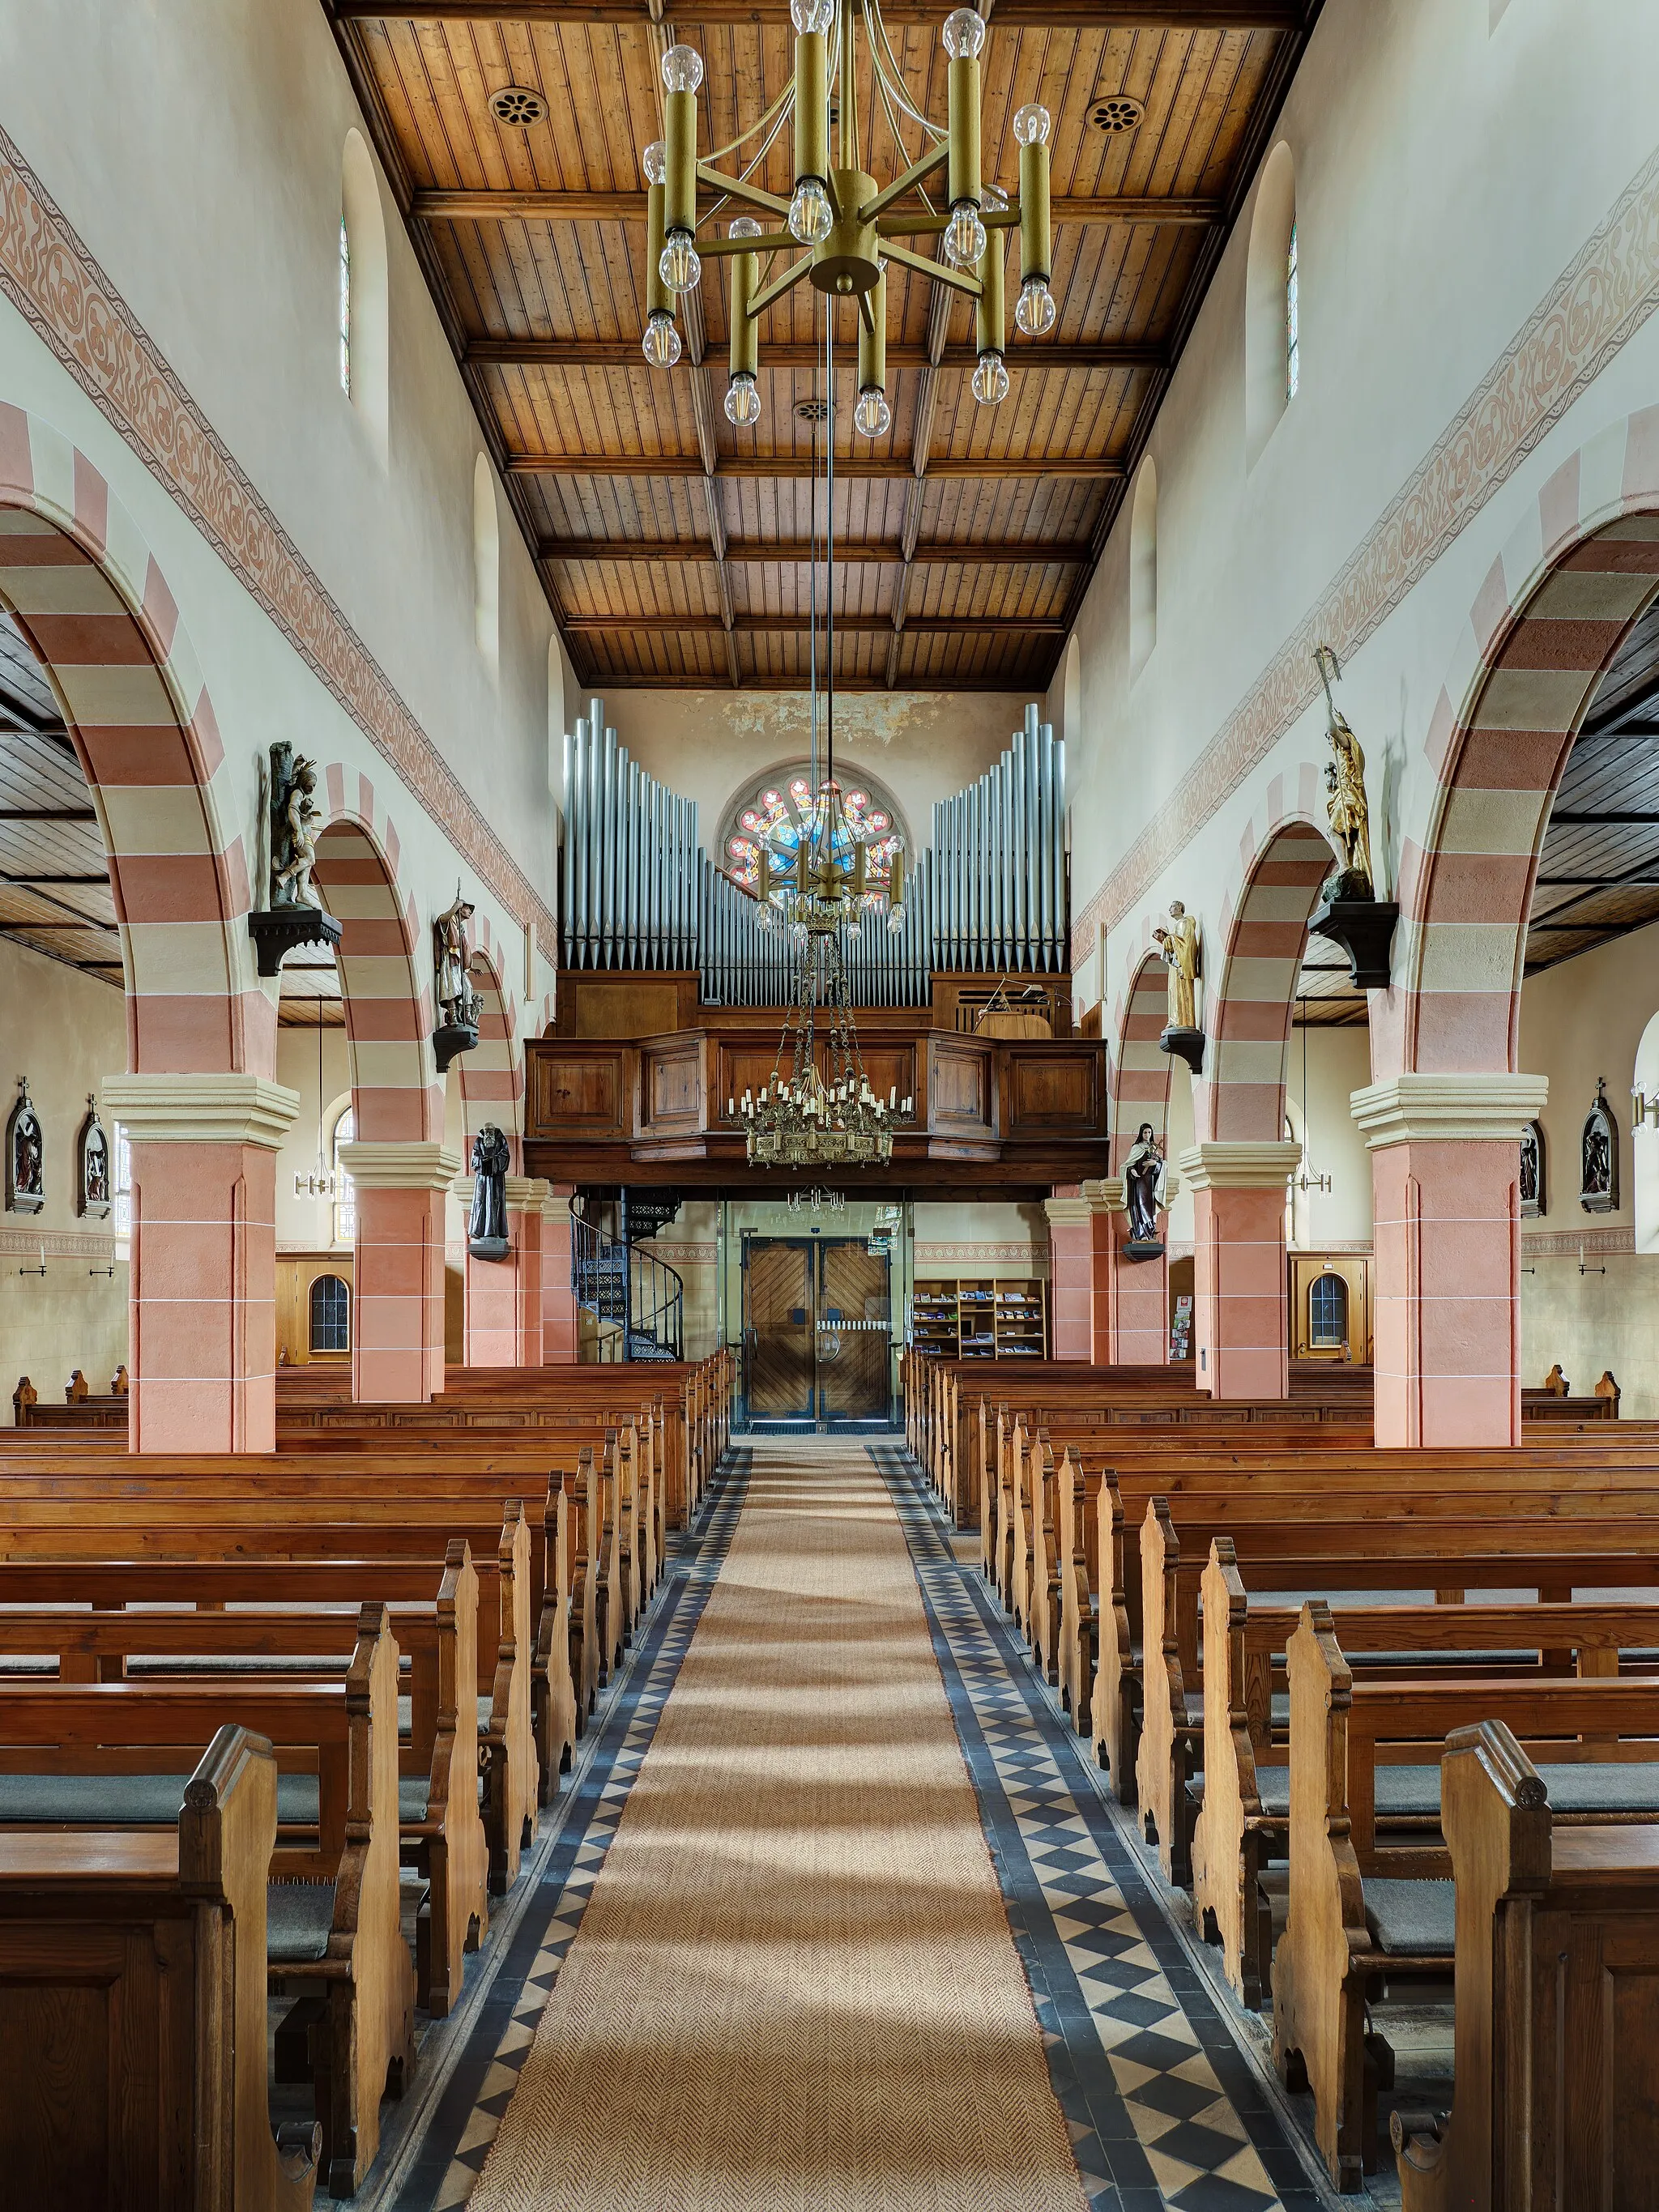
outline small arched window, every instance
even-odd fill
[[[1253,467],[1299,385],[1299,252],[1294,164],[1289,146],[1281,141],[1271,152],[1262,170],[1251,222],[1246,272],[1245,417],[1247,465]]]
[[[337,248],[339,381],[365,426],[377,457],[385,466],[389,447],[389,280],[384,214],[373,161],[362,135],[355,128],[348,132],[342,160],[341,210]]]
[[[1138,676],[1151,655],[1156,641],[1158,611],[1158,480],[1155,462],[1148,455],[1137,474],[1131,519],[1130,550],[1130,679]]]
[[[500,624],[499,620],[500,575],[499,522],[493,473],[487,456],[480,453],[475,463],[473,507],[473,534],[475,582],[475,635],[478,648],[493,674],[499,666]]]
[[[342,1277],[331,1273],[317,1276],[311,1285],[309,1301],[309,1348],[313,1353],[345,1353],[350,1350],[350,1287]]]
[[[1313,1350],[1340,1348],[1347,1340],[1348,1291],[1345,1279],[1328,1269],[1316,1277],[1309,1287],[1309,1346]]]
[[[335,1121],[331,1164],[335,1175],[335,1194],[333,1207],[333,1242],[338,1244],[355,1244],[356,1231],[355,1184],[341,1162],[341,1148],[354,1142],[356,1135],[355,1108],[348,1105]]]

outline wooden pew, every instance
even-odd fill
[[[1634,2207],[1653,2200],[1654,2084],[1659,2075],[1652,1986],[1659,1951],[1659,1826],[1564,1826],[1553,1817],[1544,1781],[1502,1722],[1485,1722],[1453,1731],[1442,1761],[1443,1822],[1455,1879],[1455,2088],[1449,2116],[1391,2116],[1403,2212],[1503,2212],[1535,2205]]]
[[[1659,1524],[1651,1516],[1659,1495],[1613,1496],[1605,1513],[1559,1517],[1559,1502],[1479,1492],[1445,1493],[1419,1504],[1417,1517],[1401,1520],[1397,1498],[1304,1498],[1288,1518],[1283,1500],[1236,1496],[1180,1501],[1186,1556],[1164,1498],[1150,1499],[1141,1529],[1142,1730],[1135,1760],[1136,1799],[1149,1841],[1156,1838],[1165,1874],[1173,1881],[1188,1881],[1187,1832],[1191,1814],[1185,1784],[1202,1725],[1187,1699],[1199,1691],[1199,1585],[1217,1521],[1224,1516],[1253,1588],[1430,1589],[1461,1595],[1465,1588],[1536,1589],[1568,1598],[1575,1588],[1659,1580]],[[1113,1654],[1121,1696],[1128,1668]]]
[[[106,1603],[117,1590],[145,1610],[88,1611],[86,1594],[72,1609],[15,1601],[10,1568],[0,1568],[0,1654],[46,1656],[62,1681],[163,1680],[186,1668],[193,1679],[218,1671],[258,1675],[262,1660],[279,1664],[283,1681],[297,1680],[300,1662],[340,1654],[340,1673],[357,1645],[357,1610],[321,1593],[321,1583],[360,1592],[367,1581],[385,1590],[390,1578],[385,1562],[358,1563],[346,1577],[313,1562],[299,1570],[273,1562],[261,1573],[240,1562],[234,1587],[260,1593],[226,1611],[225,1580],[213,1564],[164,1575],[104,1565],[98,1573],[96,1595]],[[428,1880],[428,1908],[420,1921],[416,1961],[416,2001],[434,2016],[444,2016],[461,1995],[464,1953],[476,1948],[488,1925],[489,1851],[477,1790],[477,1577],[465,1540],[452,1540],[435,1595],[425,1602],[403,1599],[387,1605],[400,1655],[411,1658],[410,1743],[399,1754],[399,1828],[406,1860]],[[60,1577],[60,1587],[86,1592],[71,1571]],[[285,1817],[284,1827],[311,1824],[308,1813]],[[173,1604],[155,1610],[161,1587]],[[192,1603],[180,1606],[181,1583]]]
[[[0,1828],[0,1984],[7,1990],[8,2110],[5,2133],[7,2195],[17,2205],[76,2207],[119,2203],[131,2212],[307,2212],[313,2203],[321,2131],[313,2125],[271,2129],[266,2069],[266,1886],[276,1837],[276,1765],[269,1741],[229,1724],[218,1729],[186,1784],[175,1826],[151,1831],[89,1830],[75,1836]]]
[[[21,1376],[13,1395],[14,1422],[17,1429],[123,1430],[127,1426],[128,1392],[127,1370],[124,1364],[118,1367],[108,1395],[92,1395],[81,1369],[74,1369],[61,1406],[42,1401],[27,1376]]]
[[[0,1684],[0,1770],[12,1774],[168,1771],[182,1747],[228,1723],[270,1737],[279,1760],[314,1763],[320,1792],[318,1846],[274,1851],[266,1960],[272,1987],[301,1997],[326,2183],[336,2197],[354,2193],[378,2150],[381,2094],[399,2094],[412,2074],[414,1971],[399,1923],[397,1741],[398,1652],[384,1607],[362,1607],[356,1649],[343,1682],[283,1684],[225,1674],[187,1682]]]
[[[414,1496],[386,1486],[355,1490],[337,1484],[319,1498],[307,1476],[292,1495],[283,1479],[216,1468],[211,1474],[156,1474],[119,1484],[100,1469],[32,1478],[41,1495],[18,1480],[7,1483],[8,1523],[0,1530],[0,1559],[97,1561],[118,1554],[135,1560],[337,1558],[441,1560],[451,1534],[467,1538],[476,1563],[495,1556],[500,1607],[498,1637],[481,1639],[480,1674],[489,1678],[491,1707],[479,1741],[492,1885],[499,1892],[516,1880],[522,1851],[534,1837],[542,1796],[531,1669],[539,1650],[532,1622],[530,1526],[516,1498],[500,1507],[488,1486],[482,1506],[435,1485]]]
[[[1392,1745],[1415,1760],[1437,1755],[1449,1734],[1480,1722],[1498,1721],[1533,1739],[1528,1753],[1570,1765],[1607,1759],[1609,1745],[1622,1757],[1652,1757],[1659,1731],[1659,1677],[1541,1681],[1486,1679],[1357,1683],[1336,1640],[1328,1606],[1316,1599],[1306,1603],[1290,1646],[1291,1758],[1290,1913],[1273,1966],[1274,2057],[1282,2076],[1294,2087],[1304,2079],[1315,2099],[1315,2136],[1333,2182],[1344,2192],[1361,2189],[1365,2166],[1376,2160],[1377,2045],[1368,2047],[1364,2021],[1368,1990],[1386,1981],[1447,1978],[1453,1970],[1454,1919],[1449,1893],[1450,1857],[1441,1844],[1380,1847],[1376,1829],[1376,1775],[1380,1745]]]
[[[1203,1796],[1191,1850],[1194,1917],[1210,1940],[1220,1945],[1230,1984],[1250,2009],[1259,2008],[1266,1993],[1272,1942],[1262,1875],[1270,1856],[1282,1856],[1290,1823],[1285,1788],[1287,1729],[1273,1719],[1274,1660],[1298,1625],[1300,1608],[1249,1597],[1229,1537],[1214,1539],[1203,1578]],[[1619,1674],[1620,1649],[1645,1652],[1659,1646],[1659,1606],[1617,1601],[1366,1606],[1359,1597],[1364,1571],[1354,1594],[1332,1605],[1334,1627],[1346,1656],[1368,1682],[1407,1675],[1417,1680],[1445,1665],[1468,1674],[1474,1652],[1494,1654],[1481,1671],[1521,1679],[1575,1665],[1579,1674]],[[1650,1812],[1568,1814],[1564,1818],[1659,1818],[1659,1803]]]

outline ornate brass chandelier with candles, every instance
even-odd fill
[[[902,920],[902,850],[894,852],[888,884],[879,890],[866,890],[866,829],[849,819],[833,773],[833,749],[827,774],[809,811],[804,830],[786,858],[762,842],[756,894],[763,915],[787,931],[799,947],[795,1000],[786,1018],[771,1077],[758,1093],[728,1101],[728,1117],[744,1122],[747,1160],[759,1167],[883,1165],[891,1159],[895,1128],[913,1118],[913,1098],[900,1099],[894,1085],[884,1101],[867,1079],[850,1003],[841,943],[842,930],[857,930],[866,905],[888,905],[890,927]]]
[[[682,351],[674,304],[699,283],[702,258],[730,258],[730,379],[725,411],[740,427],[759,420],[758,333],[762,314],[805,279],[829,299],[854,297],[860,312],[857,430],[878,437],[891,426],[886,389],[886,269],[893,264],[972,298],[975,314],[975,397],[990,405],[1006,395],[1003,230],[1019,228],[1022,281],[1014,319],[1020,332],[1037,337],[1053,328],[1048,110],[1034,100],[1018,110],[1012,127],[1019,149],[1019,190],[1013,202],[981,177],[980,59],[987,24],[972,8],[957,7],[945,17],[941,35],[948,55],[948,124],[943,130],[910,102],[876,0],[790,0],[795,37],[793,79],[745,132],[706,162],[697,159],[697,95],[704,65],[695,48],[678,43],[663,56],[665,137],[644,157],[648,185],[646,358],[655,367],[672,366]],[[923,134],[920,156],[882,186],[860,163],[854,40],[861,26],[874,92],[902,157],[906,152],[902,118]],[[795,184],[787,201],[750,181],[781,128],[793,115]],[[696,233],[731,198],[775,218],[769,229],[747,214],[730,222],[724,238]],[[741,174],[714,166],[759,135],[762,144]],[[929,259],[901,240],[943,234],[945,259]],[[945,205],[936,208],[927,187],[941,169],[945,173]],[[720,196],[699,218],[698,186]],[[837,99],[835,161],[830,158],[832,88]],[[774,275],[775,258],[806,249]]]

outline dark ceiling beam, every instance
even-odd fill
[[[920,565],[1042,567],[1079,565],[1089,558],[1089,547],[1082,543],[1045,544],[1040,541],[961,543],[944,541],[919,543],[911,558]],[[538,560],[568,562],[613,562],[642,564],[704,560],[713,557],[703,540],[644,541],[633,540],[543,539],[537,547]],[[806,565],[814,556],[811,542],[794,540],[772,544],[727,540],[724,558],[730,565]],[[838,538],[834,550],[837,565],[896,565],[905,562],[904,550],[897,541],[844,543]],[[818,560],[824,558],[822,541],[816,549]]]
[[[1028,694],[1037,680],[1032,666],[1023,665],[988,676],[926,673],[914,679],[916,688],[931,691],[1006,693],[1015,697]],[[629,666],[611,666],[600,662],[592,680],[597,685],[628,690],[708,689],[720,681],[718,669],[705,674],[675,673],[659,676]],[[799,695],[807,689],[805,669],[784,675],[745,672],[744,690]],[[836,694],[886,692],[890,688],[884,674],[855,674],[837,671],[836,684]]]
[[[91,807],[62,808],[0,808],[0,823],[95,823],[98,817]]]
[[[1645,826],[1659,823],[1659,812],[1617,811],[1587,811],[1556,809],[1548,818],[1551,829],[1559,826]]]
[[[1010,28],[1134,29],[1155,27],[1202,31],[1237,30],[1296,31],[1302,27],[1306,11],[1304,0],[996,0],[995,23]],[[610,24],[645,27],[653,20],[646,0],[326,0],[336,21],[519,23],[554,28]],[[688,0],[674,14],[680,26],[789,23],[787,0]],[[936,27],[940,15],[939,0],[884,0],[883,17],[889,25],[917,23]]]
[[[581,369],[611,366],[647,370],[638,339],[589,340],[484,337],[468,340],[465,356],[469,367],[517,366],[557,369]],[[1011,377],[1024,372],[1074,372],[1079,370],[1165,368],[1169,350],[1157,341],[1105,340],[1029,343],[1015,337],[1006,356]],[[762,343],[760,371],[810,370],[822,366],[823,346],[808,342]],[[919,368],[931,365],[924,343],[895,342],[886,349],[889,368]],[[978,357],[973,347],[963,344],[945,348],[939,366],[971,372]]]
[[[0,884],[22,888],[39,886],[107,887],[110,879],[106,871],[99,873],[16,874],[0,872]]]
[[[586,453],[570,455],[511,455],[507,465],[509,477],[704,477],[706,471],[701,456]],[[1072,480],[1114,480],[1123,474],[1123,463],[1116,458],[1023,456],[1012,459],[931,459],[927,465],[929,477],[952,479],[1046,478]],[[722,477],[807,482],[815,475],[810,456],[720,455],[719,475]],[[908,457],[881,459],[836,457],[836,476],[842,479],[908,481],[915,472]]]
[[[566,627],[577,635],[588,635],[647,632],[720,635],[728,628],[720,617],[652,614],[565,616]],[[1052,637],[1064,634],[1058,618],[975,617],[909,617],[906,630],[920,635],[962,636],[986,634]],[[806,634],[813,625],[811,616],[802,615],[738,614],[732,627],[741,635]],[[890,616],[836,613],[835,625],[837,634],[885,635],[890,627]]]
[[[507,189],[476,191],[421,189],[415,192],[412,212],[418,220],[458,222],[523,219],[606,221],[644,225],[647,209],[646,194],[629,191],[518,190]],[[1110,223],[1206,228],[1223,221],[1223,204],[1216,198],[1143,195],[1066,195],[1051,199],[1051,219],[1054,227]]]

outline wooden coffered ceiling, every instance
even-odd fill
[[[646,146],[660,135],[659,58],[679,38],[704,56],[704,151],[748,127],[787,80],[793,48],[787,0],[704,0],[669,21],[657,0],[323,0],[477,410],[580,678],[595,685],[804,687],[807,672],[812,434],[794,410],[820,390],[811,289],[803,286],[767,311],[761,330],[762,421],[740,432],[724,416],[726,337],[724,265],[712,259],[682,321],[686,353],[673,370],[651,370],[641,356]],[[1040,97],[1052,112],[1056,329],[1039,343],[1009,330],[1010,395],[994,409],[972,398],[972,306],[916,276],[889,276],[889,434],[872,442],[852,432],[853,377],[838,379],[836,682],[843,687],[1043,689],[1053,670],[1322,0],[981,0],[991,25],[983,64],[984,174],[1007,188],[1018,181],[1011,118],[1022,101]],[[884,13],[913,103],[944,118],[943,0],[889,0]],[[526,130],[496,123],[488,101],[507,84],[541,94],[547,119]],[[860,115],[877,114],[872,173],[884,179],[905,167],[865,85]],[[1138,128],[1108,134],[1091,119],[1102,102],[1124,94],[1144,106]],[[756,179],[787,195],[792,169],[786,128]],[[839,307],[837,357],[850,365],[857,318],[851,301]]]

